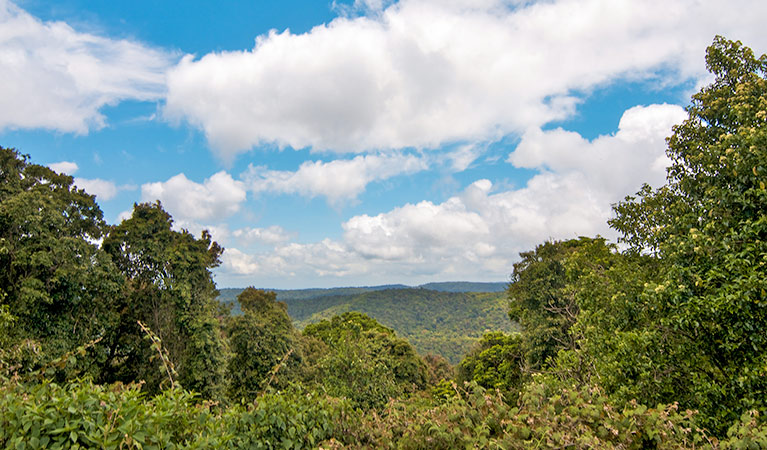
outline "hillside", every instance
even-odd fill
[[[272,291],[276,293],[279,301],[312,299],[320,297],[331,296],[356,295],[373,291],[391,289],[406,289],[410,287],[400,284],[394,285],[369,286],[355,287],[317,288],[286,290],[262,288],[267,291]],[[239,308],[235,301],[237,296],[245,289],[241,288],[223,288],[219,290],[219,301],[226,303],[234,303],[233,314],[239,314]]]
[[[360,288],[342,288],[322,290],[276,291],[277,299],[286,303],[291,317],[299,328],[348,311],[363,312],[396,331],[398,335],[409,340],[421,354],[431,353],[441,355],[455,365],[485,331],[511,331],[513,327],[507,316],[507,302],[505,292],[449,292],[429,289],[398,287],[394,288],[364,287]],[[222,290],[219,300],[231,305],[235,314],[240,311],[235,299],[241,290],[237,289]],[[491,288],[505,283],[448,283],[443,288],[461,289],[470,286],[486,285]],[[312,297],[311,294],[334,293]],[[435,283],[430,286],[440,287],[440,283]]]
[[[259,288],[276,293],[278,300],[283,301],[294,299],[308,299],[327,296],[348,295],[356,295],[368,292],[393,289],[403,289],[422,288],[436,291],[449,292],[504,292],[508,286],[508,282],[473,282],[458,281],[454,282],[434,282],[416,286],[410,286],[399,284],[372,286],[345,287],[325,288],[291,289],[287,290],[281,289]],[[220,288],[219,293],[219,301],[226,303],[233,302],[244,288]]]

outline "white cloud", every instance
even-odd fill
[[[288,232],[280,226],[275,225],[265,228],[254,228],[248,227],[236,230],[232,234],[234,237],[247,244],[256,242],[259,243],[270,244],[272,245],[285,242],[291,239],[294,234]]]
[[[370,182],[383,180],[402,174],[410,174],[427,169],[427,163],[421,158],[411,155],[393,154],[391,155],[365,155],[346,160],[336,160],[328,162],[318,161],[307,161],[301,164],[297,171],[278,171],[259,166],[250,166],[248,171],[243,176],[245,182],[254,193],[271,192],[297,194],[309,197],[322,196],[326,197],[329,203],[333,204],[354,199],[363,191]]]
[[[242,182],[234,180],[228,173],[221,171],[208,178],[202,183],[197,183],[188,179],[183,173],[175,176],[164,182],[147,183],[141,186],[141,194],[142,202],[160,200],[167,211],[178,221],[186,221],[192,223],[199,221],[221,220],[239,211],[241,205],[246,199],[246,189]]]
[[[98,200],[102,201],[106,201],[110,200],[116,196],[120,188],[115,183],[111,181],[95,178],[97,179],[75,178],[74,183],[77,187],[85,190],[89,194],[97,196]]]
[[[133,210],[132,209],[130,210],[126,210],[119,213],[117,219],[116,223],[118,224],[125,220],[131,219]]]
[[[256,261],[256,257],[242,252],[236,248],[227,248],[221,258],[223,267],[229,272],[238,275],[250,275],[259,273],[261,267]]]
[[[716,2],[650,0],[646,1],[558,0],[539,2],[402,0],[369,17],[342,17],[302,35],[275,32],[259,37],[253,50],[211,53],[199,59],[187,55],[169,74],[169,92],[164,113],[167,118],[186,121],[201,128],[216,151],[226,160],[261,143],[339,151],[357,151],[410,147],[428,148],[455,141],[488,141],[571,115],[579,97],[589,90],[622,79],[652,79],[671,84],[704,76],[703,53],[716,33],[740,39],[757,48],[767,46],[767,36],[762,32],[767,3],[757,0],[739,0],[724,7]],[[359,1],[357,5],[386,5],[377,1]]]
[[[546,132],[536,128],[525,133],[515,151],[509,155],[508,161],[517,167],[549,171],[562,175],[578,173],[588,176],[588,185],[609,196],[624,195],[636,190],[644,182],[657,186],[663,182],[668,161],[665,155],[665,137],[671,134],[671,126],[682,122],[687,115],[683,108],[675,105],[664,105],[637,106],[625,111],[620,121],[618,130],[614,135],[602,136],[592,141],[584,140],[578,133],[557,129]]]
[[[480,146],[472,144],[466,144],[446,154],[445,157],[450,161],[452,170],[456,172],[461,172],[467,169],[481,154],[483,150]]]
[[[52,163],[48,165],[48,167],[58,173],[65,173],[69,175],[76,173],[79,167],[75,162],[65,161],[59,161],[61,162]]]
[[[241,275],[260,276],[272,278],[301,276],[317,280],[319,276],[337,282],[345,277],[363,280],[380,276],[389,280],[467,279],[490,280],[506,279],[519,252],[527,250],[548,239],[566,239],[584,235],[614,235],[605,223],[612,213],[610,205],[638,189],[642,182],[662,183],[666,161],[664,137],[686,116],[682,107],[670,105],[651,105],[631,108],[623,114],[618,132],[589,141],[574,133],[561,130],[531,131],[525,134],[509,161],[516,166],[540,170],[521,189],[498,191],[489,179],[477,180],[459,194],[439,204],[427,201],[402,206],[380,214],[354,216],[342,224],[343,235],[340,239],[304,244],[291,242],[276,245],[274,251],[250,255],[241,249],[231,256],[227,268]]]
[[[83,134],[94,128],[103,127],[105,119],[98,109],[125,100],[157,100],[163,96],[165,89],[165,71],[175,60],[170,54],[127,40],[115,40],[80,32],[62,22],[43,22],[6,0],[0,0],[0,72],[0,129],[41,128]]]

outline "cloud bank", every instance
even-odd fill
[[[246,277],[324,277],[335,280],[350,276],[375,282],[375,275],[385,273],[389,279],[404,278],[497,280],[506,278],[519,252],[527,250],[548,239],[565,239],[585,235],[613,236],[605,221],[611,216],[611,204],[636,191],[644,181],[657,186],[663,183],[667,164],[664,138],[671,133],[671,126],[684,120],[686,114],[680,106],[664,104],[634,107],[623,113],[617,133],[588,140],[575,133],[558,129],[546,131],[532,129],[525,133],[516,149],[508,156],[508,162],[517,167],[531,168],[540,171],[521,189],[497,191],[491,180],[478,179],[459,194],[441,203],[426,201],[401,206],[380,214],[355,216],[342,223],[343,237],[337,240],[326,239],[316,243],[277,242],[268,253],[247,252],[242,248],[230,248],[224,256],[224,267],[229,273]]]
[[[558,0],[542,2],[404,0],[397,3],[362,1],[355,5],[376,11],[364,17],[341,17],[301,35],[275,31],[257,38],[253,50],[211,53],[198,58],[187,56],[169,72],[166,118],[186,121],[204,131],[211,146],[225,161],[262,143],[319,150],[361,152],[409,147],[432,148],[451,142],[473,142],[493,140],[572,115],[575,105],[589,90],[618,80],[653,80],[660,84],[696,79],[704,75],[703,50],[717,33],[758,45],[767,41],[762,29],[767,3],[755,0],[739,0],[724,7],[714,2],[650,0],[646,1]]]

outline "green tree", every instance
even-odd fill
[[[647,404],[656,404],[663,401],[672,402],[687,389],[683,386],[679,386],[670,378],[661,376],[661,368],[669,369],[668,363],[670,353],[667,333],[653,326],[658,320],[657,312],[647,306],[643,299],[645,286],[662,275],[662,268],[658,259],[645,255],[612,253],[600,264],[585,253],[570,259],[568,265],[580,267],[580,275],[567,286],[579,310],[577,320],[568,331],[575,344],[575,348],[559,351],[549,370],[565,383],[576,383],[580,385],[599,384],[620,404],[627,404],[636,398]],[[674,370],[685,374],[685,367],[677,366]]]
[[[380,324],[375,320],[361,313],[349,312],[308,326],[304,330],[304,336],[321,340],[327,346],[328,352],[319,358],[313,372],[316,377],[315,381],[325,389],[329,394],[350,399],[354,405],[365,409],[383,406],[391,398],[395,398],[425,388],[428,374],[426,365],[407,341],[396,337],[394,331]]]
[[[215,300],[217,293],[210,270],[219,264],[219,257],[223,250],[205,230],[198,240],[186,230],[174,231],[172,218],[158,203],[135,204],[131,218],[110,229],[103,242],[103,247],[126,278],[126,288],[118,307],[120,324],[108,338],[109,352],[102,381],[124,381],[145,380],[150,391],[156,391],[165,379],[152,360],[154,354],[137,323],[141,321],[160,337],[179,375],[179,381],[185,388],[194,390],[209,398],[219,396],[223,383],[224,351],[220,328],[216,318],[217,304]]]
[[[227,328],[227,333],[232,356],[227,365],[227,375],[229,380],[228,393],[229,397],[235,400],[244,399],[249,401],[253,399],[268,386],[277,387],[284,386],[285,382],[296,376],[302,363],[302,354],[299,336],[293,326],[284,303],[276,301],[276,293],[248,287],[237,298],[244,314],[230,318]]]
[[[605,243],[603,238],[581,238],[565,241],[549,241],[537,246],[533,251],[520,253],[521,261],[515,264],[512,276],[512,281],[508,290],[510,319],[520,324],[522,331],[522,347],[528,367],[532,370],[537,370],[543,367],[556,355],[559,350],[575,348],[575,337],[568,331],[576,321],[580,310],[576,297],[577,280],[584,274],[598,267],[610,265],[615,257],[615,247]]]
[[[755,57],[752,51],[740,43],[717,37],[707,50],[706,63],[715,80],[694,95],[685,120],[668,140],[667,153],[671,160],[666,185],[655,191],[647,187],[615,207],[617,216],[610,224],[621,232],[631,252],[654,254],[663,264],[662,276],[648,283],[642,298],[646,309],[654,312],[655,318],[647,328],[663,338],[661,343],[673,357],[656,361],[658,376],[674,380],[681,391],[683,406],[701,409],[710,420],[708,424],[720,432],[745,410],[755,408],[767,412],[767,294],[767,99],[767,56]]]
[[[506,334],[502,332],[492,332],[484,335],[483,337],[459,364],[457,380],[461,382],[472,381],[487,389],[498,389],[510,400],[528,377],[525,367],[526,362],[522,348],[522,336],[518,333]]]
[[[96,244],[105,227],[101,211],[92,196],[74,187],[72,177],[29,162],[29,157],[14,150],[0,147],[0,307],[7,325],[4,339],[6,347],[28,339],[39,344],[42,352],[38,361],[43,362],[59,356],[87,342],[103,338],[116,321],[113,303],[119,296],[122,278],[109,258]],[[91,365],[99,356],[93,354],[77,370],[95,370],[97,365]],[[103,347],[95,347],[92,353]]]

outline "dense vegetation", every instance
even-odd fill
[[[452,292],[456,293],[467,292],[504,292],[508,286],[508,282],[434,282],[412,287],[400,284],[373,286],[326,288],[292,289],[283,290],[277,289],[263,289],[275,292],[278,300],[287,303],[288,307],[297,300],[307,300],[329,296],[356,295],[374,291],[418,288],[444,292]],[[237,288],[224,288],[220,290],[218,299],[224,303],[232,303],[236,309],[236,297],[245,289]]]
[[[297,304],[295,317],[299,328],[350,311],[362,312],[394,330],[398,335],[406,339],[423,355],[432,354],[441,356],[456,365],[462,356],[488,331],[512,331],[514,325],[508,320],[506,295],[501,293],[451,293],[420,289],[399,289],[378,291],[352,296],[318,298],[304,304],[316,306],[304,308]],[[317,312],[308,314],[316,308]]]
[[[520,256],[508,292],[509,318],[519,322],[520,333],[491,332],[480,338],[453,373],[444,359],[422,357],[392,329],[359,312],[344,312],[297,330],[276,294],[249,288],[237,296],[243,314],[234,317],[218,305],[210,271],[223,250],[205,233],[198,237],[172,229],[172,220],[159,204],[135,204],[133,217],[116,226],[106,225],[93,197],[74,187],[72,178],[33,163],[13,149],[0,149],[0,445],[9,448],[394,448],[417,449],[494,448],[766,448],[767,444],[767,186],[767,56],[757,57],[744,45],[717,37],[707,52],[707,65],[715,80],[693,97],[688,118],[668,140],[669,171],[666,184],[657,190],[646,186],[617,205],[611,226],[621,233],[621,248],[598,237],[546,242]]]
[[[505,292],[467,292],[466,289],[483,288],[489,291],[508,284],[504,283],[457,283],[432,283],[427,286],[441,290],[399,287],[343,288],[328,290],[316,290],[276,291],[276,298],[287,305],[287,311],[298,329],[303,329],[308,325],[351,311],[362,312],[390,328],[411,343],[421,355],[435,355],[445,358],[452,364],[456,364],[486,332],[498,331],[509,332],[516,330],[516,323],[509,321],[507,313],[508,303]],[[235,298],[229,300],[234,293],[240,294],[243,289],[224,289],[218,300],[232,307],[231,313],[235,315],[242,313]]]

